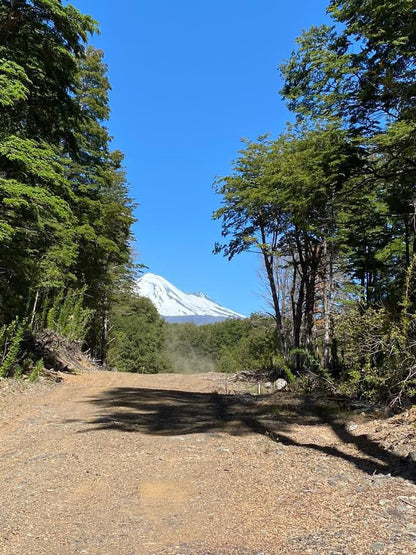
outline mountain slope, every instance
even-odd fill
[[[169,321],[180,322],[192,321],[198,324],[205,323],[211,323],[229,318],[245,318],[245,316],[224,307],[212,300],[202,293],[185,293],[176,287],[163,277],[151,273],[147,273],[137,280],[137,292],[141,295],[150,299],[156,307],[160,315]]]

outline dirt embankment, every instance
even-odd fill
[[[257,397],[244,393],[244,384],[232,384],[223,375],[137,375],[98,371],[79,375],[66,375],[62,383],[27,386],[0,383],[0,484],[2,500],[0,511],[0,553],[10,555],[43,554],[135,555],[160,554],[192,555],[267,554],[412,554],[416,552],[416,481],[412,456],[416,429],[414,410],[389,419],[370,420],[364,417],[336,417],[329,411],[317,410],[309,402],[279,393]]]

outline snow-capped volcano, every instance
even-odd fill
[[[219,321],[229,318],[244,318],[246,317],[236,312],[221,306],[202,293],[184,293],[164,278],[151,273],[147,273],[138,279],[137,284],[137,292],[142,296],[149,298],[156,307],[160,315],[170,322],[187,322],[192,321],[198,324]]]

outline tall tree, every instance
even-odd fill
[[[259,137],[259,142],[244,141],[247,147],[240,152],[240,156],[234,164],[232,175],[218,179],[215,184],[216,192],[222,196],[224,206],[216,211],[213,215],[214,219],[222,219],[222,233],[223,237],[231,236],[231,240],[224,244],[216,244],[214,252],[218,253],[222,252],[230,259],[243,252],[253,250],[261,254],[268,279],[273,307],[273,315],[276,325],[276,342],[281,351],[285,351],[285,343],[283,333],[283,323],[278,289],[274,273],[275,260],[279,253],[279,240],[285,224],[285,216],[275,199],[275,193],[270,187],[270,177],[267,172],[271,143],[266,136]]]
[[[1,0],[0,5],[0,80],[2,87],[0,98],[0,201],[0,228],[3,239],[0,248],[0,295],[2,311],[1,317],[6,321],[25,310],[27,301],[38,289],[60,286],[74,278],[69,269],[75,258],[77,249],[74,237],[73,195],[66,173],[68,152],[73,148],[77,110],[77,104],[73,94],[78,60],[83,54],[84,43],[88,34],[95,30],[95,23],[90,17],[82,15],[71,6],[63,7],[59,0]]]
[[[128,280],[131,264],[129,245],[133,205],[128,197],[121,152],[111,150],[111,138],[104,124],[109,116],[109,84],[102,52],[86,46],[87,37],[97,29],[95,22],[69,5],[64,6],[61,0],[0,0],[0,177],[0,323],[9,321],[16,315],[27,314],[29,298],[32,322],[37,308],[53,306],[57,298],[70,288],[85,292],[84,307],[91,316],[87,343],[94,355],[104,360],[108,330],[108,315],[113,293],[120,282]]]
[[[97,28],[96,24],[90,16],[83,15],[71,5],[63,6],[61,0],[1,0],[0,5],[0,58],[7,69],[2,77],[9,78],[7,89],[13,88],[13,97],[16,102],[3,108],[0,112],[2,123],[2,133],[15,134],[33,139],[41,138],[49,143],[56,144],[64,144],[69,150],[73,144],[73,135],[79,116],[78,105],[73,95],[78,67],[78,60],[83,56],[86,40]],[[15,82],[10,83],[10,77]]]
[[[412,1],[407,0],[374,2],[369,0],[332,0],[327,10],[336,25],[310,28],[298,40],[298,48],[282,67],[285,83],[282,91],[291,108],[301,118],[313,121],[336,121],[347,130],[350,139],[361,152],[361,163],[356,173],[354,187],[357,193],[350,199],[356,210],[362,210],[365,217],[358,224],[357,214],[350,210],[349,257],[352,273],[362,284],[366,304],[372,304],[382,299],[392,304],[397,303],[416,242],[415,227],[413,223],[416,169],[415,149],[416,145],[416,40],[416,16]],[[352,233],[359,226],[362,232]]]
[[[214,218],[222,218],[224,237],[231,236],[231,240],[224,245],[217,245],[216,252],[223,252],[230,257],[247,250],[256,249],[262,254],[272,299],[279,349],[287,355],[291,349],[305,348],[313,352],[317,304],[324,323],[324,357],[326,367],[330,364],[331,334],[331,309],[334,287],[334,273],[335,257],[340,247],[340,212],[345,209],[346,195],[345,186],[356,163],[357,154],[346,141],[345,133],[334,127],[323,129],[309,130],[305,128],[290,130],[275,141],[263,140],[257,144],[250,142],[234,166],[234,174],[221,179],[217,184],[217,191],[223,198],[224,206],[214,214]],[[289,267],[293,269],[290,290],[291,318],[291,338],[286,335],[284,318],[287,313],[283,306],[285,300],[280,278],[281,270]]]
[[[376,2],[369,0],[331,0],[327,11],[337,25],[316,27],[304,32],[297,40],[298,48],[282,67],[285,84],[282,91],[292,109],[300,114],[323,118],[339,118],[352,127],[367,133],[376,133],[394,120],[415,120],[416,72],[415,58],[416,48],[416,16],[412,0],[384,0]]]
[[[114,290],[120,287],[120,280],[126,280],[131,273],[130,252],[130,227],[134,220],[132,213],[133,205],[129,198],[122,164],[123,156],[121,152],[111,150],[111,138],[105,125],[109,117],[109,92],[110,86],[107,76],[107,67],[103,61],[103,52],[88,46],[84,58],[80,59],[78,85],[76,91],[76,97],[82,117],[82,122],[76,134],[77,151],[71,163],[70,179],[77,201],[74,209],[78,220],[77,234],[79,246],[79,250],[74,272],[81,284],[87,286],[86,303],[93,311],[92,325],[88,340],[95,356],[105,361],[109,322],[109,311],[113,298]]]

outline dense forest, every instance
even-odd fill
[[[132,266],[129,244],[133,205],[128,195],[122,164],[123,154],[111,149],[111,138],[105,125],[109,115],[109,84],[102,52],[87,45],[88,38],[97,30],[97,24],[70,5],[63,6],[60,0],[0,0],[0,7],[0,301],[0,376],[20,375],[24,369],[36,366],[36,355],[30,347],[34,336],[49,328],[71,339],[80,341],[94,358],[105,361],[108,340],[109,316],[115,297],[131,280]]]
[[[128,194],[121,152],[113,150],[108,129],[110,85],[102,52],[88,45],[89,37],[98,30],[97,22],[60,0],[0,0],[0,378],[38,372],[43,362],[33,346],[46,329],[78,342],[94,359],[123,371],[141,372],[215,370],[231,372],[247,369],[270,369],[304,385],[329,387],[376,401],[400,404],[416,392],[416,64],[416,21],[412,0],[365,2],[354,0],[331,0],[327,10],[332,23],[303,31],[290,58],[281,64],[282,94],[294,119],[278,137],[264,135],[255,140],[245,140],[229,175],[218,179],[214,186],[221,204],[213,217],[222,223],[222,238],[213,251],[231,258],[247,251],[260,253],[270,294],[271,313],[207,326],[165,324],[151,303],[133,294],[135,269],[129,247],[134,205]]]

